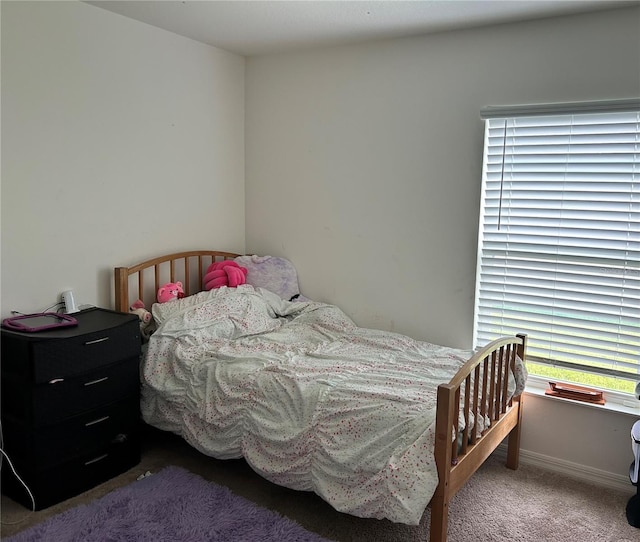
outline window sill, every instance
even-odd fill
[[[632,415],[637,417],[640,416],[640,400],[635,399],[632,395],[613,391],[605,391],[605,405],[599,405],[546,395],[545,392],[548,386],[548,379],[540,377],[531,374],[528,378],[524,393],[528,395],[532,395],[554,401],[558,401],[586,407]]]

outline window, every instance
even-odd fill
[[[501,335],[523,332],[529,335],[528,363],[530,374],[559,375],[555,378],[631,392],[640,377],[640,99],[603,102],[486,108],[482,112],[486,121],[474,329],[474,345],[481,345]]]

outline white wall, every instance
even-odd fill
[[[246,181],[247,249],[283,254],[295,260],[307,295],[341,304],[360,324],[396,330],[446,344],[467,347],[471,343],[483,128],[479,113],[483,105],[626,97],[638,95],[640,83],[640,41],[638,9],[630,9],[404,39],[252,58],[247,62],[247,176]]]
[[[357,45],[251,58],[246,65],[246,197],[247,251],[289,256],[299,271],[302,292],[311,297],[337,303],[361,325],[394,330],[438,343],[466,347],[471,346],[483,136],[480,107],[490,105],[607,99],[640,96],[640,8],[626,9]],[[632,417],[601,412],[533,396],[526,402],[524,450],[626,476],[631,454],[629,434]]]
[[[13,309],[28,312],[41,310],[57,301],[61,290],[74,288],[78,302],[113,307],[112,268],[175,250],[202,248],[243,251],[244,241],[244,58],[79,2],[1,2],[2,75],[2,267],[1,312],[4,317]]]
[[[526,393],[524,399],[523,433],[521,442],[522,460],[541,464],[545,467],[615,487],[624,487],[634,494],[635,488],[628,482],[629,466],[633,459],[630,431],[632,426],[640,417],[640,410],[636,414],[622,413],[588,405],[570,402]]]

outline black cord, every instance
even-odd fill
[[[57,309],[56,308],[56,312],[60,312],[61,309],[64,308],[64,302],[58,302],[48,307],[41,312],[47,312],[55,307],[61,307]]]
[[[63,300],[52,305],[41,311],[43,313],[45,313],[49,311],[55,307],[60,307],[55,310],[59,313],[64,310],[65,302],[64,304]],[[20,311],[15,310],[11,310],[11,314],[16,315],[27,316],[27,314]]]

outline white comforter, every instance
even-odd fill
[[[293,489],[314,491],[339,511],[363,517],[381,518],[417,525],[439,482],[433,454],[435,425],[436,386],[447,381],[470,356],[470,352],[441,347],[388,332],[359,328],[336,306],[315,302],[286,302],[268,291],[245,285],[235,288],[222,288],[153,307],[158,325],[143,360],[143,418],[151,425],[178,433],[199,450],[217,458],[245,458],[256,471],[270,481]]]

